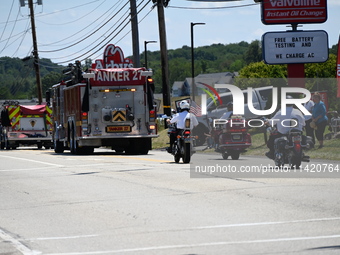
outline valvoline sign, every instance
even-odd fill
[[[276,24],[292,24],[315,23],[324,23],[327,19],[327,0],[265,0],[261,2],[262,6],[262,22],[267,25]]]

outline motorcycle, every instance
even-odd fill
[[[251,141],[251,137],[248,131],[246,120],[241,116],[233,116],[226,124],[220,125],[216,125],[215,130],[215,137],[217,134],[218,140],[217,147],[215,151],[222,154],[223,159],[228,159],[229,155],[233,160],[238,160],[242,152],[246,152],[246,149],[252,145]]]
[[[311,138],[302,135],[302,131],[298,130],[299,129],[292,128],[286,136],[279,137],[274,140],[274,158],[275,166],[282,167],[286,164],[288,164],[290,168],[294,168],[299,169],[302,162],[309,162],[310,157],[304,154],[304,150],[309,149],[311,142]],[[275,127],[269,127],[270,134],[274,136],[277,132]]]
[[[178,131],[175,124],[171,124],[168,130],[168,136],[172,135],[177,134],[175,140],[173,144],[170,152],[174,157],[174,161],[178,164],[181,158],[182,158],[183,163],[190,163],[191,157],[194,153],[193,145],[196,137],[191,135],[190,125],[190,121],[188,118],[186,121],[186,128],[182,130]]]

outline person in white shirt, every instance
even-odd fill
[[[191,130],[199,124],[195,115],[189,112],[190,108],[190,107],[189,103],[185,100],[184,100],[180,102],[180,112],[173,116],[172,120],[168,119],[167,121],[172,124],[176,123],[177,132],[172,135],[170,135],[170,147],[168,148],[168,152],[171,153],[172,147],[178,133],[182,132],[185,129],[189,129]],[[186,127],[186,119],[190,120],[190,126]]]
[[[277,134],[271,134],[267,142],[267,147],[269,148],[269,152],[265,153],[267,157],[273,159],[274,157],[274,143],[275,139],[284,136],[288,134],[291,129],[297,129],[301,131],[302,133],[303,128],[305,125],[305,118],[302,113],[298,110],[293,108],[293,105],[287,105],[286,110],[286,115],[282,115],[282,110],[280,110],[268,121],[271,126],[277,125]],[[287,99],[292,98],[291,96],[287,96]]]

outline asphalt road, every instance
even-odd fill
[[[19,148],[18,150],[0,151],[0,255],[33,254],[62,255],[131,254],[299,254],[340,254],[340,180],[336,170],[340,163],[336,161],[313,161],[308,164],[304,163],[301,172],[275,172],[271,161],[263,157],[251,157],[241,156],[239,160],[223,160],[220,154],[195,154],[192,159],[193,164],[175,164],[171,155],[163,151],[153,151],[143,156],[128,156],[116,154],[108,150],[101,149],[89,156],[75,156],[68,153],[56,154],[51,150],[40,150],[29,148]],[[250,173],[251,168],[261,170]],[[197,173],[203,169],[211,170]],[[228,168],[234,171],[226,173]],[[219,168],[226,171],[217,172]]]

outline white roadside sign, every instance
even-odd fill
[[[262,37],[263,57],[266,64],[283,64],[306,63],[321,63],[328,60],[328,36],[327,32],[320,30],[315,31],[305,31],[283,32],[271,32],[265,33]]]

